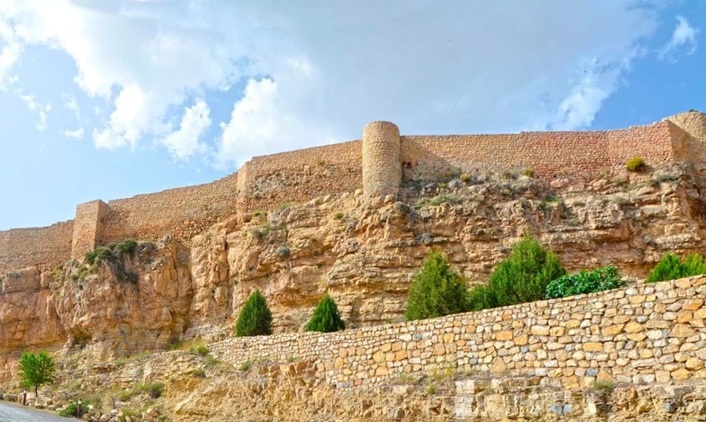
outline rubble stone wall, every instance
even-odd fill
[[[36,265],[43,269],[49,269],[71,258],[73,224],[73,220],[54,224],[48,227],[15,229],[0,232],[0,275],[10,271]]]

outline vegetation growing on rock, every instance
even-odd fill
[[[265,298],[259,290],[255,290],[246,302],[240,312],[236,325],[236,334],[238,337],[247,336],[270,335],[272,332],[272,315]]]

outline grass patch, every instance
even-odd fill
[[[129,390],[125,390],[119,393],[118,397],[120,401],[126,401],[134,397],[144,393],[147,393],[150,397],[155,399],[160,397],[162,393],[164,388],[164,384],[160,382],[145,384],[141,383]]]

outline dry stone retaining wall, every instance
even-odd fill
[[[211,345],[212,353],[238,366],[246,361],[263,360],[284,362],[294,359],[316,362],[318,376],[340,387],[380,384],[404,373],[418,372],[475,371],[545,377],[542,382],[567,388],[589,387],[598,379],[637,383],[680,382],[690,379],[706,380],[706,329],[704,324],[706,317],[706,275],[694,278],[651,284],[599,293],[525,304],[428,320],[370,327],[327,334],[312,333],[233,338]]]

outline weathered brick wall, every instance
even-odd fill
[[[99,243],[104,244],[130,238],[144,240],[156,240],[168,235],[172,235],[179,239],[189,239],[224,217],[236,213],[238,174],[234,174],[208,184],[167,190],[157,193],[141,195],[126,199],[113,200],[108,202],[109,209],[103,220],[103,228]]]
[[[71,256],[76,259],[82,257],[88,252],[95,249],[102,233],[103,224],[103,220],[108,210],[108,206],[102,201],[96,200],[77,205],[74,222],[72,242],[72,251]]]
[[[316,362],[318,376],[341,387],[356,385],[374,385],[409,372],[462,371],[482,371],[546,377],[548,383],[562,384],[566,388],[589,386],[598,379],[637,383],[680,381],[691,379],[706,380],[706,306],[706,275],[694,278],[639,286],[599,293],[525,304],[428,320],[369,327],[328,334],[306,333],[228,339],[209,346],[215,355],[237,365],[249,360],[266,360],[283,362],[294,359]]]
[[[272,209],[289,202],[304,202],[317,196],[350,192],[362,187],[362,151],[361,140],[342,143],[265,156],[254,158],[245,164],[246,180],[242,185],[239,207],[245,212]]]
[[[0,232],[0,274],[30,266],[37,265],[43,269],[49,269],[64,261],[70,260],[73,228],[73,220],[57,223],[49,227],[37,228],[14,229],[7,231]]]
[[[538,177],[551,178],[559,174],[566,173],[580,177],[595,177],[602,171],[609,170],[616,165],[623,165],[630,157],[641,156],[650,164],[659,164],[675,160],[669,122],[661,122],[650,125],[619,130],[580,132],[525,132],[517,134],[485,135],[402,136],[402,157],[405,179],[426,180],[455,175],[461,172],[518,171],[527,168],[534,169]]]

